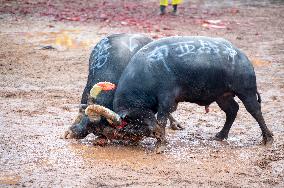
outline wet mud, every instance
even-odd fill
[[[3,1],[0,11],[0,107],[0,187],[62,187],[204,187],[284,187],[284,76],[284,36],[284,4],[279,1],[253,1],[249,3],[245,1],[215,3],[218,1],[184,1],[178,17],[167,16],[150,19],[149,30],[144,20],[135,19],[136,11],[132,12],[134,21],[141,23],[141,27],[134,24],[125,24],[118,21],[121,17],[107,23],[104,19],[71,20],[66,19],[55,19],[50,15],[37,15],[37,11],[24,12],[17,8],[14,2]],[[206,114],[204,108],[194,104],[180,103],[178,109],[173,115],[185,129],[180,131],[166,130],[169,143],[165,153],[156,156],[154,149],[155,139],[145,139],[137,146],[114,143],[105,147],[93,146],[94,135],[90,135],[80,141],[59,139],[75,118],[78,112],[80,99],[88,74],[88,59],[93,45],[107,34],[130,31],[145,33],[156,38],[171,35],[195,35],[218,36],[228,39],[245,52],[252,61],[256,72],[258,88],[262,97],[262,111],[267,124],[274,134],[275,141],[272,146],[261,146],[262,135],[257,122],[252,118],[238,99],[240,109],[227,140],[220,142],[212,139],[217,132],[221,130],[225,121],[225,115],[214,102],[209,108],[210,112]],[[221,20],[226,29],[209,27],[203,21],[208,20]],[[157,16],[154,7],[155,1],[148,1],[152,17]],[[20,7],[23,8],[38,5],[30,2]],[[129,6],[136,7],[135,1],[131,1]],[[106,5],[112,5],[113,1],[107,1]],[[61,16],[57,6],[57,18]],[[147,2],[142,8],[147,9]],[[74,2],[77,7],[82,5]],[[108,17],[111,11],[106,11]]]

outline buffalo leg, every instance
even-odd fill
[[[238,96],[243,103],[246,109],[254,118],[258,123],[262,132],[263,140],[263,144],[272,144],[273,142],[273,136],[272,132],[268,129],[265,123],[265,121],[262,114],[261,109],[260,103],[257,100],[257,98],[255,93],[247,95],[238,95]]]
[[[156,153],[162,153],[166,148],[167,142],[165,136],[165,127],[163,125],[156,123],[156,124],[153,130],[154,135],[155,136],[153,137],[157,139],[156,146]]]
[[[169,95],[170,96],[164,96],[166,97],[162,100],[163,102],[159,105],[162,106],[163,110],[169,113],[170,114],[167,114],[167,118],[169,119],[170,123],[170,128],[173,130],[180,130],[184,129],[179,123],[170,113],[171,112],[172,112],[176,111],[177,107],[177,104],[171,99],[174,99],[174,97]],[[169,102],[171,103],[168,103]]]
[[[228,96],[226,97],[222,97],[220,98],[216,101],[218,105],[226,114],[226,120],[224,126],[220,132],[216,134],[215,139],[218,140],[228,139],[228,134],[233,123],[236,117],[239,107],[238,103],[234,100],[232,96]]]
[[[167,122],[167,121],[170,117],[172,118],[170,113],[174,111],[176,109],[177,105],[173,100],[175,98],[168,96],[167,96],[162,97],[161,104],[160,102],[159,107],[157,115],[158,126],[160,130],[158,135],[156,135],[157,139],[157,148],[156,152],[159,153],[163,152],[166,148],[167,142],[165,136],[165,129]]]
[[[154,133],[155,138],[157,139],[156,148],[156,153],[162,153],[166,148],[167,142],[165,136],[165,128],[167,123],[167,119],[168,119],[167,115],[162,113],[158,112],[157,116],[157,120],[156,127]]]

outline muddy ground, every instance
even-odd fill
[[[14,186],[31,187],[199,187],[284,187],[284,104],[284,1],[218,1],[202,0],[185,1],[180,7],[178,17],[167,15],[162,17],[158,16],[158,1],[71,1],[12,1],[0,0],[0,102],[1,106],[0,117],[0,187]],[[119,32],[144,33],[155,38],[174,35],[200,35],[224,37],[243,50],[253,62],[257,77],[258,88],[262,97],[262,110],[268,126],[274,133],[275,143],[268,148],[261,145],[261,134],[258,124],[246,111],[241,103],[237,118],[226,141],[220,142],[211,140],[222,127],[226,116],[215,103],[210,106],[210,113],[205,114],[203,107],[187,103],[181,103],[174,115],[186,129],[182,131],[174,131],[167,129],[167,137],[169,144],[164,154],[157,155],[153,152],[154,140],[146,139],[137,146],[126,146],[115,144],[105,147],[92,146],[93,134],[82,140],[64,140],[59,138],[71,124],[77,114],[80,98],[88,75],[88,58],[94,44],[106,35]],[[212,25],[209,20],[222,20],[216,25]],[[43,49],[44,46],[51,46],[56,49]]]

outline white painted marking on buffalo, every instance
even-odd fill
[[[105,39],[102,39],[100,43],[99,43],[95,46],[94,51],[92,56],[93,60],[91,66],[91,68],[94,72],[94,69],[99,69],[105,65],[108,59],[109,55],[109,51],[108,51],[111,46],[108,38],[103,38]]]
[[[167,70],[168,71],[170,71],[170,69],[167,64],[165,60],[168,56],[169,52],[168,46],[164,45],[163,46],[157,47],[147,56],[149,57],[147,57],[150,62],[155,62],[162,61],[162,62],[164,66]]]

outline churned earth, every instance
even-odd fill
[[[284,1],[251,1],[239,0],[235,1],[187,0],[179,7],[179,16],[170,15],[158,16],[158,1],[121,1],[71,1],[33,1],[29,0],[17,1],[0,0],[0,9],[0,135],[0,187],[130,187],[284,187],[284,27]],[[258,88],[262,97],[262,111],[268,126],[274,134],[275,141],[272,146],[262,146],[260,129],[257,123],[248,113],[239,100],[240,110],[227,140],[222,142],[211,140],[224,125],[225,115],[214,102],[210,107],[210,112],[205,114],[204,108],[194,104],[181,103],[174,115],[186,129],[181,131],[166,130],[169,144],[164,154],[154,154],[154,139],[146,139],[137,146],[125,146],[118,144],[102,147],[92,146],[93,134],[82,140],[65,140],[59,138],[71,124],[78,112],[78,106],[88,74],[88,59],[93,46],[104,36],[121,32],[144,33],[154,38],[177,35],[201,35],[222,37],[228,39],[245,52],[252,61],[256,71]]]

